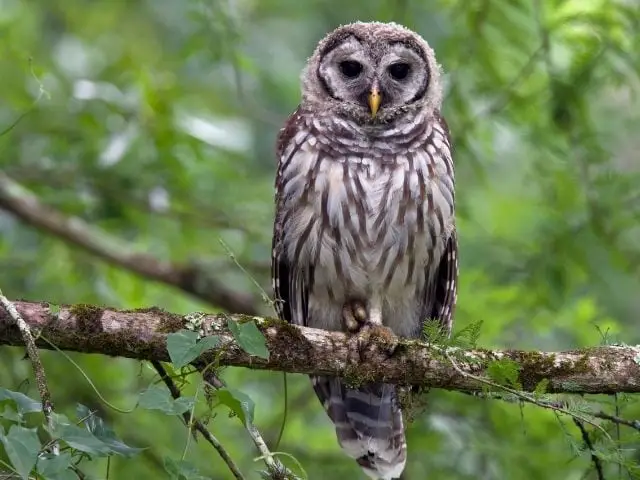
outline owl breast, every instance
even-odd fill
[[[420,322],[418,317],[423,310],[424,291],[438,264],[448,238],[453,228],[453,181],[448,165],[436,147],[409,150],[401,154],[372,157],[364,153],[340,154],[324,151],[313,137],[306,137],[282,165],[284,217],[284,228],[295,241],[285,244],[286,254],[294,264],[312,266],[313,272],[309,293],[309,314],[308,325],[326,329],[341,329],[341,311],[345,302],[357,299],[369,303],[372,315],[380,315],[379,321],[388,326],[398,335],[411,336]]]

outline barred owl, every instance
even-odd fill
[[[277,143],[276,214],[274,227],[272,273],[278,315],[290,323],[361,336],[372,329],[386,329],[399,337],[420,337],[424,321],[437,321],[448,334],[451,328],[455,305],[458,269],[454,209],[454,175],[448,127],[440,113],[442,100],[441,71],[430,46],[417,34],[395,23],[355,23],[340,27],[327,35],[318,45],[302,74],[302,101],[280,132]],[[351,388],[335,377],[311,377],[313,387],[335,427],[338,443],[373,479],[399,478],[406,464],[406,443],[402,415],[393,384],[375,383]]]

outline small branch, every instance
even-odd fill
[[[212,276],[210,272],[196,264],[188,265],[180,265],[158,259],[149,254],[137,251],[129,244],[101,229],[91,225],[76,217],[69,217],[41,203],[38,198],[29,192],[5,174],[0,171],[0,208],[10,212],[25,222],[75,246],[85,250],[110,263],[119,266],[144,277],[167,284],[180,289],[213,305],[229,311],[238,311],[255,315],[260,309],[260,302],[251,295],[242,294],[231,290]]]
[[[598,480],[605,480],[605,478],[601,460],[596,454],[593,444],[586,429],[584,425],[581,421],[576,418],[572,418],[576,426],[577,426],[581,433],[582,438],[586,448],[590,451],[591,460],[595,468],[597,474]]]
[[[248,423],[246,426],[247,431],[251,437],[256,447],[261,454],[259,458],[264,461],[271,478],[286,478],[291,479],[298,478],[273,456],[257,428],[252,423]],[[286,471],[286,477],[281,474]]]
[[[197,431],[201,433],[206,440],[214,447],[233,474],[236,479],[240,480],[244,480],[244,477],[235,463],[221,443],[217,439],[204,425],[200,420],[191,417],[190,411],[187,411],[182,414],[187,426],[192,424]],[[166,371],[160,362],[152,360],[152,364],[169,390],[174,399],[178,399],[181,395],[180,391],[171,378],[167,375]]]
[[[640,420],[627,420],[618,416],[614,415],[607,414],[606,412],[600,411],[599,412],[595,412],[591,414],[593,417],[605,420],[610,421],[615,424],[629,427],[634,429],[640,432]]]
[[[53,431],[53,427],[51,415],[53,411],[53,407],[44,369],[40,357],[39,352],[33,337],[30,326],[25,321],[12,302],[8,300],[0,288],[0,304],[4,308],[19,330],[23,342],[26,347],[27,353],[33,368],[37,387],[41,400],[43,413],[50,431]],[[52,451],[55,455],[59,455],[59,446],[57,442],[53,442],[52,447]]]
[[[489,379],[478,376],[464,371],[458,366],[456,362],[447,351],[446,353],[447,357],[455,369],[462,375],[468,378],[474,379],[479,384],[489,387],[496,391],[503,391],[509,393],[523,402],[529,403],[552,410],[556,412],[571,416],[576,421],[585,422],[589,423],[598,428],[601,428],[592,421],[578,413],[570,411],[564,406],[549,402],[540,402],[538,398],[528,392],[524,392],[502,385],[500,385]],[[608,435],[605,430],[601,429],[604,434]]]
[[[362,353],[362,358],[352,354],[347,336],[343,333],[294,326],[275,320],[237,315],[216,314],[203,316],[203,329],[220,337],[224,350],[206,353],[200,358],[203,362],[295,373],[341,376],[355,384],[378,381],[470,392],[491,390],[492,386],[479,382],[478,378],[491,382],[486,370],[492,362],[508,359],[519,364],[519,381],[523,391],[533,392],[541,381],[547,380],[547,393],[640,393],[640,346],[608,346],[561,352],[546,352],[507,350],[463,350],[450,348],[446,350],[414,340],[400,340],[393,355],[387,355],[383,339],[378,347]],[[35,344],[41,348],[52,348],[44,339],[50,341],[60,349],[148,360],[169,361],[166,349],[166,334],[184,328],[185,317],[154,308],[126,311],[88,305],[60,306],[53,315],[47,303],[14,302],[15,307],[29,325],[41,332]],[[270,355],[268,360],[248,355],[235,342],[227,327],[227,320],[244,321],[255,318],[264,335]],[[10,314],[0,309],[0,344],[23,345],[22,336]],[[448,358],[455,358],[455,366]]]
[[[285,472],[288,474],[287,478],[297,478],[273,456],[258,429],[251,422],[244,425],[254,444],[260,453],[260,457],[264,462],[267,468],[270,473],[277,472]],[[201,362],[193,362],[197,369],[202,372],[203,378],[207,387],[215,389],[225,388],[225,386],[221,379],[211,370],[207,368],[207,366]]]
[[[640,420],[628,420],[616,415],[612,415],[602,411],[593,412],[587,409],[576,409],[573,407],[577,412],[593,418],[609,421],[618,426],[625,426],[631,428],[640,432]],[[492,392],[461,392],[471,396],[494,400],[499,400],[511,403],[520,403],[524,401],[521,395],[515,395],[511,393],[491,391]],[[554,401],[543,398],[533,398],[534,402],[529,402],[541,407],[557,411],[570,408],[569,403],[557,400]]]

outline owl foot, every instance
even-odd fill
[[[347,302],[343,307],[342,316],[344,326],[349,333],[358,333],[367,322],[368,320],[368,313],[365,304],[358,300],[357,300]]]
[[[362,327],[357,335],[357,339],[358,349],[362,357],[364,353],[369,351],[380,350],[388,356],[392,356],[398,345],[398,338],[389,327],[381,325],[366,323]]]
[[[347,332],[353,334],[356,342],[356,347],[360,357],[366,352],[376,349],[382,349],[389,357],[393,354],[398,343],[397,338],[390,328],[384,326],[378,323],[374,323],[369,320],[369,316],[365,303],[355,300],[346,303],[343,308],[343,322]]]

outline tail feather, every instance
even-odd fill
[[[406,442],[401,410],[397,403],[395,386],[388,384],[375,384],[360,387],[356,389],[346,387],[340,379],[331,377],[311,377],[314,389],[317,395],[335,426],[336,434],[339,444],[347,454],[356,460],[370,478],[381,480],[390,480],[400,477],[406,462]]]

